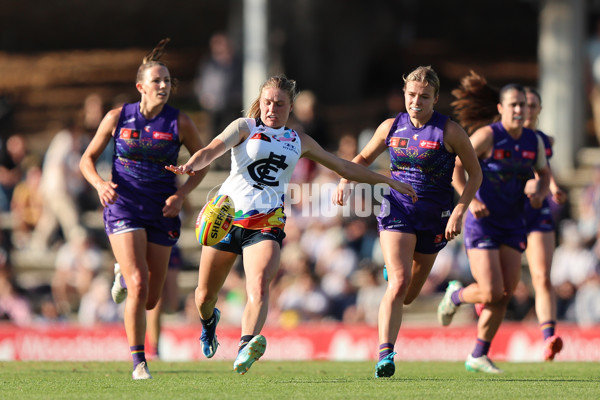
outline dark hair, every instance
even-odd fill
[[[536,96],[541,106],[542,102],[541,96],[538,90],[533,87],[529,86],[525,86],[524,89],[526,94],[530,93]]]
[[[489,84],[485,78],[471,70],[469,74],[461,79],[460,85],[451,92],[456,99],[451,103],[457,120],[467,133],[471,134],[480,127],[491,123],[497,121],[500,117],[498,113],[497,106],[500,96],[500,91]]]
[[[504,86],[500,89],[499,96],[499,102],[501,103],[507,91],[515,90],[524,94],[526,93],[525,89],[522,85],[515,83],[509,83]]]
[[[273,88],[280,89],[284,91],[288,94],[290,101],[293,105],[293,103],[297,94],[296,81],[288,78],[283,74],[279,74],[271,77],[261,85],[259,91],[259,96],[253,101],[246,115],[250,118],[260,118],[260,97],[264,88]]]
[[[136,83],[144,80],[144,74],[146,70],[155,66],[160,66],[164,67],[168,69],[165,63],[161,60],[162,56],[166,53],[165,49],[166,45],[170,42],[170,38],[165,38],[160,41],[143,59],[142,64],[139,66],[136,77]],[[173,92],[177,88],[177,80],[171,77],[171,83]]]

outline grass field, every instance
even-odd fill
[[[374,379],[374,362],[288,362],[258,361],[244,377],[232,372],[232,361],[176,362],[150,362],[153,381],[131,381],[131,364],[127,362],[0,362],[0,399],[165,399],[169,400],[182,399],[305,399],[318,400],[341,399],[430,399],[600,399],[600,364],[567,362],[543,363],[496,363],[505,373],[499,376],[466,372],[462,362],[396,362],[396,373],[393,378]]]

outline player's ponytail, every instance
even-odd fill
[[[162,60],[163,55],[166,53],[166,45],[170,42],[170,38],[165,38],[160,41],[150,52],[145,55],[143,59],[141,64],[138,69],[136,78],[136,82],[141,82],[144,78],[144,74],[146,70],[152,67],[157,66],[163,66],[167,68],[166,64]],[[175,90],[177,86],[177,80],[174,78],[171,79],[172,90]]]
[[[458,122],[465,130],[470,135],[480,127],[499,120],[500,116],[497,109],[497,105],[499,102],[500,94],[499,90],[489,85],[486,79],[472,70],[468,75],[462,78],[458,87],[451,92],[456,99],[451,104]]]

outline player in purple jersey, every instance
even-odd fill
[[[85,178],[97,190],[100,201],[104,208],[105,228],[120,271],[117,275],[117,285],[121,274],[124,279],[122,284],[127,290],[124,318],[125,328],[133,360],[133,379],[151,379],[145,356],[146,310],[154,308],[160,298],[168,268],[171,249],[179,237],[180,225],[179,215],[185,198],[199,183],[206,173],[206,169],[188,178],[181,186],[177,187],[175,177],[163,168],[175,162],[182,143],[192,155],[202,147],[198,130],[188,116],[167,105],[173,83],[168,69],[161,59],[168,38],[158,44],[144,59],[137,72],[136,87],[142,97],[138,103],[124,105],[108,112],[100,124],[95,135],[81,159],[80,168]],[[115,141],[115,152],[113,156],[113,167],[110,180],[106,180],[97,173],[96,162],[111,139]]]
[[[451,240],[461,233],[463,217],[481,182],[482,174],[477,158],[466,133],[458,124],[433,110],[438,98],[440,85],[438,76],[430,66],[422,66],[415,69],[405,78],[404,95],[406,111],[382,122],[367,145],[352,161],[358,164],[368,166],[387,148],[390,154],[392,179],[412,184],[420,201],[413,203],[406,196],[392,190],[383,201],[378,221],[381,245],[386,266],[388,281],[387,289],[380,304],[378,321],[379,339],[379,360],[375,369],[375,377],[390,377],[395,373],[394,346],[401,326],[404,304],[409,304],[417,297],[429,274],[439,251]],[[470,175],[456,206],[454,206],[454,191],[451,183],[457,154]],[[344,202],[344,193],[347,180],[342,178],[334,201],[341,206]]]
[[[550,273],[555,244],[555,225],[551,212],[549,200],[545,199],[541,208],[535,210],[527,201],[525,205],[525,214],[527,233],[527,244],[526,255],[535,292],[535,309],[544,340],[544,359],[551,362],[563,346],[562,339],[555,334],[556,320],[556,296],[550,278]],[[541,97],[535,88],[525,87],[528,113],[523,126],[536,131],[539,114],[541,110]],[[551,173],[549,186],[553,201],[559,204],[564,204],[567,199],[567,195],[558,185]],[[551,137],[538,130],[537,132],[544,140],[547,158],[551,158],[553,141]]]
[[[484,303],[485,307],[479,316],[476,345],[465,364],[467,371],[494,373],[503,373],[487,356],[492,341],[504,317],[507,305],[520,278],[521,260],[527,239],[522,209],[528,196],[533,208],[540,208],[548,190],[550,174],[542,141],[534,131],[523,127],[527,111],[525,91],[522,86],[514,84],[504,86],[496,99],[496,113],[489,101],[494,98],[484,78],[472,73],[461,81],[461,87],[453,91],[458,100],[452,103],[462,125],[472,130],[478,127],[470,138],[481,165],[484,178],[475,198],[471,203],[465,222],[465,245],[475,283],[463,288],[459,281],[451,281],[438,308],[438,318],[443,326],[448,326],[461,303]],[[457,163],[454,186],[459,194],[464,190],[465,176],[462,165]],[[540,183],[526,194],[525,187],[533,168],[538,175]],[[483,121],[497,120],[499,115],[499,121],[481,127]]]

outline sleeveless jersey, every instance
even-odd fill
[[[390,154],[390,160],[391,178],[412,185],[419,199],[414,205],[418,207],[422,199],[446,206],[453,203],[453,188],[451,184],[456,155],[447,151],[444,145],[444,130],[448,117],[435,111],[429,121],[421,128],[414,127],[408,113],[399,113],[395,120],[386,139]],[[412,206],[412,198],[393,190],[389,193],[395,200]]]
[[[475,197],[483,202],[490,212],[489,216],[481,220],[497,228],[509,230],[524,226],[523,213],[526,197],[524,190],[526,182],[530,177],[536,163],[538,155],[538,141],[537,134],[532,130],[525,128],[519,138],[514,140],[499,121],[491,125],[493,132],[493,147],[490,157],[479,160],[483,174],[483,181]],[[466,223],[477,223],[469,211],[467,216]]]
[[[112,181],[118,185],[116,190],[119,195],[117,202],[126,207],[135,209],[140,211],[162,209],[165,199],[176,191],[176,175],[165,169],[165,165],[176,165],[179,152],[181,145],[178,132],[178,122],[179,110],[165,104],[161,113],[151,120],[147,120],[139,111],[140,103],[124,104],[121,112],[114,136],[115,145],[113,158]]]
[[[246,140],[231,149],[231,170],[230,174],[219,190],[219,194],[226,194],[233,199],[235,210],[234,225],[255,230],[271,227],[278,227],[283,229],[286,219],[284,212],[285,193],[293,171],[301,155],[301,145],[300,138],[295,131],[286,127],[275,129],[263,125],[260,119],[245,118],[251,133]]]

